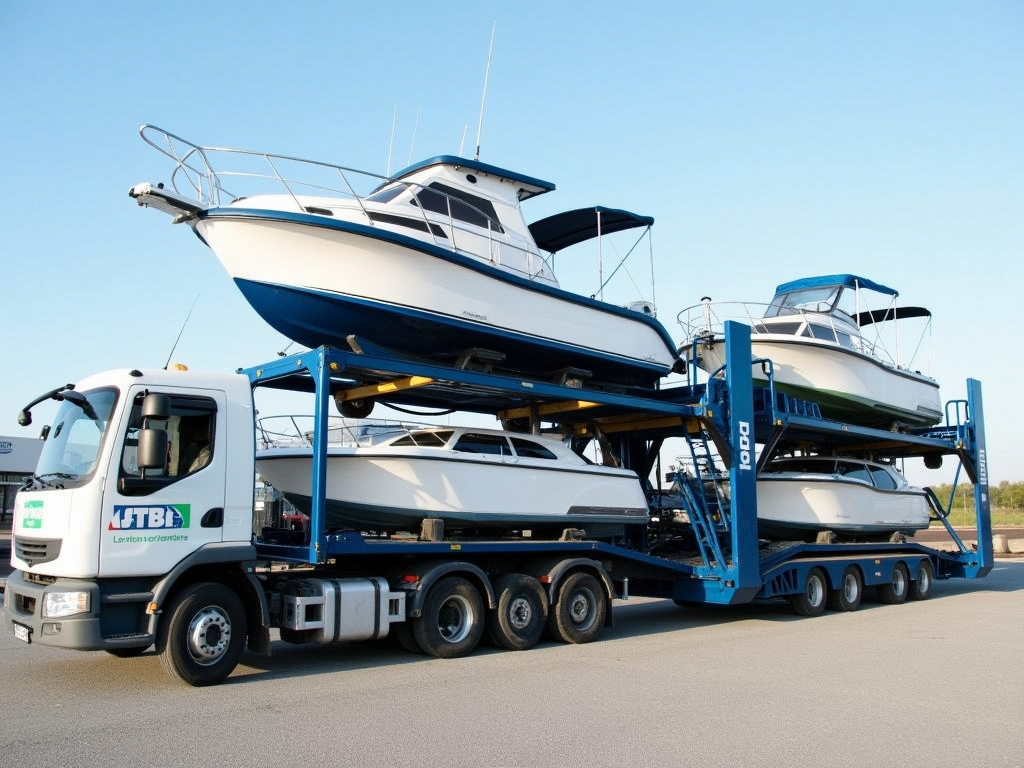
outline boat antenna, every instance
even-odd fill
[[[418,107],[417,110],[412,137],[410,144],[409,157],[408,155],[407,167],[412,165],[413,152],[418,125],[420,117],[421,107]]]
[[[485,74],[481,106],[479,117],[477,138],[476,143],[476,149],[474,159],[479,161],[483,118],[491,61],[496,28],[496,20],[492,25],[492,31]]]
[[[459,147],[458,156],[463,157],[464,146],[466,135],[468,131],[468,123],[464,123],[464,128],[462,136]]]
[[[164,370],[167,370],[171,359],[178,344],[185,328],[197,303],[200,294],[197,294],[187,314],[176,339],[171,349],[163,367]]]
[[[397,118],[397,103],[394,108],[393,115],[387,158],[386,171],[386,175],[389,179],[391,175],[390,171],[395,129]]]

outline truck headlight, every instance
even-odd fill
[[[84,591],[76,591],[74,592],[51,592],[46,594],[43,607],[43,616],[47,618],[59,618],[89,612],[89,593]]]

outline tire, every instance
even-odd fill
[[[411,653],[418,654],[424,653],[413,636],[411,628],[411,623],[408,618],[406,621],[393,624],[390,630],[390,634],[399,647]]]
[[[362,399],[344,400],[338,403],[339,412],[346,417],[359,419],[368,417],[372,411],[375,403],[373,399],[367,398]]]
[[[132,658],[142,655],[148,648],[148,646],[144,647],[134,647],[114,648],[106,649],[106,652],[111,655],[120,658]]]
[[[854,611],[860,606],[863,594],[863,579],[858,567],[851,565],[846,568],[841,577],[839,585],[828,593],[828,607],[833,610],[840,611]]]
[[[802,592],[790,598],[793,611],[801,616],[812,617],[821,615],[825,610],[828,592],[826,575],[822,569],[815,567],[810,570]]]
[[[218,683],[228,676],[238,664],[245,647],[247,628],[245,611],[239,597],[226,585],[210,583],[198,583],[187,588],[174,599],[165,611],[158,636],[157,650],[163,669],[173,677],[189,685],[202,686]]]
[[[548,615],[547,599],[543,589],[535,578],[519,574],[506,574],[494,581],[494,589],[497,596],[497,608],[488,611],[486,632],[489,641],[495,645],[511,650],[525,650],[536,644],[544,631]]]
[[[930,598],[934,584],[934,573],[931,561],[927,559],[923,559],[919,562],[916,577],[911,583],[909,589],[909,598],[916,600],[924,600]]]
[[[878,593],[880,602],[888,604],[900,604],[906,601],[909,593],[911,583],[909,578],[908,569],[904,563],[900,562],[894,566],[892,576],[890,582],[879,586]]]
[[[468,655],[476,648],[483,634],[485,621],[483,601],[477,589],[466,579],[452,576],[443,578],[431,587],[424,604],[422,615],[412,621],[412,634],[417,644],[424,653],[441,658],[455,658]]]
[[[577,572],[568,576],[560,586],[555,600],[551,606],[547,621],[547,631],[552,638],[562,642],[579,644],[593,641],[599,634],[605,621],[607,606],[605,592],[597,578],[585,572]]]

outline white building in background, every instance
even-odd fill
[[[0,519],[6,520],[8,515],[13,508],[15,493],[23,483],[26,476],[34,473],[44,442],[38,439],[0,436]]]

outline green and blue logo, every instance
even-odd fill
[[[159,530],[188,529],[190,524],[190,504],[172,504],[170,505],[115,505],[107,530],[114,531],[137,530]]]

